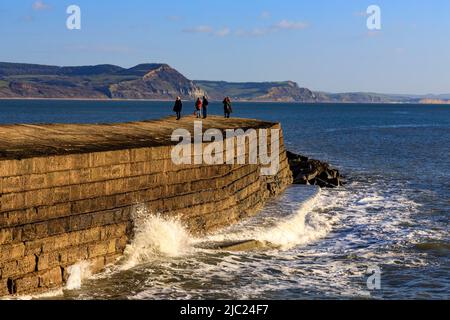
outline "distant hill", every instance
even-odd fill
[[[244,82],[240,83],[220,81],[191,81],[167,64],[140,64],[128,69],[113,65],[75,66],[64,67],[32,64],[10,63],[0,63],[0,98],[36,98],[101,99],[139,99],[172,100],[179,96],[183,99],[192,100],[207,93],[211,100],[223,101],[224,96],[229,96],[235,101],[274,102],[327,103],[447,103],[450,99],[450,94],[436,95],[396,95],[360,92],[339,93],[314,92],[309,89],[300,87],[297,83],[291,81],[277,82]]]
[[[233,100],[242,101],[263,101],[286,102],[319,103],[426,103],[430,104],[441,103],[448,103],[444,100],[450,95],[421,95],[381,94],[377,93],[361,92],[335,93],[331,93],[316,91],[311,91],[310,89],[299,87],[297,83],[291,81],[281,82],[253,82],[241,83],[218,81],[199,81],[197,80],[193,82],[206,92],[214,100],[221,100],[225,96],[230,96]]]
[[[420,103],[425,104],[450,104],[450,100],[434,99],[425,98],[425,99],[420,100]]]
[[[450,94],[432,95],[418,95],[396,94],[390,94],[368,93],[363,92],[343,93],[335,93],[315,92],[318,101],[324,103],[400,103],[423,104],[450,104]]]
[[[419,102],[420,99],[413,97],[405,95],[395,95],[372,93],[359,92],[339,93],[335,93],[315,92],[317,97],[318,101],[322,102],[337,103],[410,103]]]
[[[195,84],[208,93],[209,97],[214,100],[220,100],[224,98],[224,96],[228,96],[234,100],[243,101],[265,101],[288,102],[317,102],[317,98],[313,92],[306,88],[300,88],[296,83],[291,81],[281,82],[265,82],[257,83],[253,82],[243,83],[236,83],[220,81],[194,81]]]
[[[184,99],[192,99],[197,96],[203,95],[203,91],[192,82],[177,71],[166,64],[143,64],[127,69],[112,65],[105,65],[70,67],[61,67],[29,64],[7,63],[0,63],[0,98],[69,98],[102,99],[173,99],[179,95]]]

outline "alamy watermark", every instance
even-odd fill
[[[368,6],[366,11],[367,19],[366,24],[368,29],[371,31],[381,30],[381,7],[375,4]],[[72,30],[81,30],[81,9],[79,5],[72,4],[67,7],[66,12],[69,16],[66,21],[66,25],[67,29]]]
[[[224,129],[225,135],[222,130],[213,128],[206,130],[203,134],[202,121],[194,121],[194,133],[193,142],[191,132],[183,128],[174,130],[171,136],[171,140],[179,143],[171,149],[171,158],[174,164],[178,165],[187,164],[205,164],[209,165],[228,164],[261,164],[261,169],[260,174],[264,176],[272,176],[278,173],[280,166],[280,129],[249,129],[245,131],[242,129]]]
[[[377,5],[371,5],[367,8],[366,12],[368,16],[367,21],[367,28],[372,31],[379,30],[381,30],[381,8]]]
[[[375,265],[371,265],[367,267],[367,269],[366,274],[369,275],[366,282],[368,290],[381,290],[381,270],[379,266]]]
[[[69,16],[66,21],[66,25],[67,29],[72,30],[81,30],[81,8],[77,5],[71,5],[67,7],[66,12]]]

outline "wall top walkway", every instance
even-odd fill
[[[26,158],[96,152],[171,145],[178,143],[170,141],[172,133],[175,129],[182,128],[189,130],[192,134],[196,118],[190,115],[185,117],[178,121],[173,116],[157,120],[123,123],[101,124],[26,124],[0,125],[0,160],[26,159]],[[221,130],[241,128],[245,130],[251,128],[256,129],[274,127],[275,123],[251,119],[233,118],[227,119],[217,116],[210,116],[206,119],[202,119],[203,132],[210,128],[216,128]]]

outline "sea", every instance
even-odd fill
[[[233,103],[233,117],[254,118],[281,122],[287,150],[331,163],[346,177],[347,185],[334,189],[323,189],[313,186],[291,186],[280,196],[269,201],[260,214],[217,232],[201,237],[193,237],[180,222],[145,210],[145,206],[136,206],[137,216],[143,217],[135,230],[136,236],[127,247],[123,258],[104,272],[91,276],[88,263],[82,262],[71,268],[71,275],[65,288],[43,296],[22,298],[59,299],[280,299],[284,300],[307,299],[450,299],[450,106],[439,105],[387,104],[305,104],[283,103]],[[171,115],[173,102],[119,101],[0,100],[0,124],[31,123],[109,123],[153,119]],[[259,240],[274,246],[243,252],[232,252],[208,249],[209,242]],[[209,109],[210,114],[222,115],[222,104],[212,103]],[[193,102],[184,102],[183,114],[190,115],[193,111]]]

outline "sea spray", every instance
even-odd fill
[[[332,229],[332,222],[319,212],[318,201],[322,207],[321,189],[318,187],[307,187],[314,188],[312,195],[302,201],[300,205],[289,199],[294,191],[287,191],[279,201],[285,203],[284,210],[286,211],[282,213],[272,212],[269,203],[264,211],[260,214],[235,226],[232,226],[208,237],[206,241],[222,243],[255,240],[258,244],[264,243],[268,244],[267,248],[277,248],[283,250],[288,250],[297,246],[306,244],[325,236]],[[297,186],[294,190],[300,190]]]
[[[282,219],[274,225],[265,229],[254,237],[259,241],[265,241],[284,250],[287,250],[299,245],[307,244],[324,236],[331,230],[331,224],[319,213],[314,211],[319,198],[320,198],[320,189],[318,189],[317,193],[301,204],[293,214]]]
[[[83,261],[69,267],[68,270],[69,277],[66,284],[66,289],[71,290],[78,289],[81,287],[82,281],[90,277],[91,277],[92,274],[90,270],[90,263],[86,261]]]
[[[136,206],[134,215],[135,233],[134,238],[130,244],[125,248],[122,269],[128,269],[140,264],[150,261],[156,257],[175,257],[182,256],[190,252],[191,248],[191,237],[186,229],[178,219],[165,217],[159,214],[155,215],[149,213],[145,206]]]

